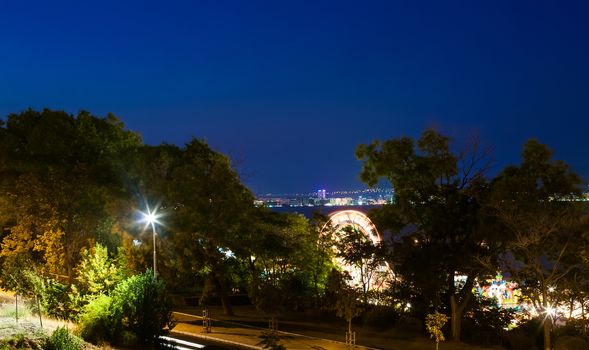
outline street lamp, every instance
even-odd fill
[[[146,226],[151,224],[153,236],[153,271],[154,277],[157,277],[156,250],[156,235],[155,224],[157,223],[159,224],[157,212],[157,209],[151,211],[148,205],[147,208],[147,213],[142,212],[143,217],[143,221],[146,222]]]

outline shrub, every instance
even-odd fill
[[[71,302],[68,296],[70,294],[68,286],[51,279],[46,279],[43,283],[40,292],[43,311],[48,316],[60,319],[71,319],[74,313]]]
[[[506,333],[505,337],[509,347],[509,349],[516,350],[534,350],[538,348],[533,337],[531,337],[524,332],[518,329]]]
[[[589,348],[589,344],[584,338],[577,336],[571,336],[565,335],[557,338],[555,343],[554,350],[585,350]]]
[[[77,268],[76,282],[72,289],[72,303],[76,308],[81,309],[96,296],[102,294],[107,294],[112,291],[119,282],[123,279],[122,268],[116,266],[115,261],[109,257],[107,248],[97,243],[96,245],[89,250],[85,249],[82,252],[82,258]]]
[[[171,326],[171,303],[166,292],[165,283],[160,279],[155,278],[150,270],[140,275],[136,275],[128,278],[116,287],[112,295],[113,308],[117,312],[121,312],[125,317],[125,321],[124,328],[137,336],[140,342],[145,343],[153,343],[157,342],[158,338],[166,333],[164,326]]]
[[[508,328],[512,328],[512,322],[514,319],[516,312],[514,309],[505,308],[498,306],[495,300],[477,296],[473,301],[473,306],[471,311],[465,316],[462,326],[462,340],[467,342],[476,343],[484,346],[497,345],[502,344],[503,340],[502,336]]]
[[[92,342],[97,342],[103,340],[115,343],[122,331],[122,323],[123,315],[119,310],[115,310],[112,305],[112,298],[106,295],[101,295],[90,301],[83,309],[78,320],[81,337]]]
[[[79,318],[80,329],[82,337],[93,342],[104,340],[113,343],[123,342],[127,344],[136,340],[142,343],[152,344],[157,342],[159,336],[165,334],[164,326],[171,326],[171,304],[167,295],[164,282],[154,277],[149,270],[143,274],[129,277],[117,286],[110,296],[102,295],[90,301],[84,308]]]
[[[394,308],[385,306],[376,306],[365,312],[363,317],[364,321],[364,325],[383,329],[394,326],[396,322],[399,318],[398,314]]]
[[[520,324],[515,328],[507,332],[503,335],[510,348],[514,350],[533,350],[542,348],[543,341],[542,326],[542,320],[538,318],[534,318]]]
[[[45,350],[83,350],[83,343],[81,339],[71,334],[67,328],[63,327],[58,327],[51,335],[46,341],[45,346]]]

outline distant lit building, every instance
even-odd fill
[[[353,199],[350,197],[338,197],[334,198],[330,198],[328,203],[327,204],[327,205],[334,206],[348,206],[353,204]]]
[[[321,189],[317,191],[317,198],[323,200],[327,199],[326,198],[326,191],[325,189]]]

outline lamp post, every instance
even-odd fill
[[[153,237],[153,271],[154,277],[157,277],[157,273],[156,252],[156,236],[155,223],[159,223],[157,219],[156,211],[151,211],[148,206],[147,211],[147,213],[142,213],[144,217],[144,221],[148,224],[146,225],[151,225]]]

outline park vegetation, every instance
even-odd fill
[[[244,185],[228,158],[197,138],[182,145],[147,145],[112,114],[100,119],[83,110],[75,115],[53,110],[29,110],[8,116],[0,125],[0,287],[36,301],[42,314],[78,323],[78,335],[89,341],[154,347],[167,329],[173,328],[171,295],[198,295],[198,305],[221,304],[226,314],[233,314],[232,302],[237,295],[244,296],[275,324],[275,319],[290,311],[318,310],[345,318],[350,335],[355,321],[385,327],[411,327],[418,334],[426,335],[426,315],[448,315],[449,327],[437,327],[436,340],[448,339],[509,345],[513,348],[552,347],[555,333],[586,337],[585,309],[589,292],[588,216],[581,180],[563,161],[553,160],[550,148],[532,139],[524,144],[521,164],[510,166],[492,175],[486,158],[474,142],[458,150],[448,137],[427,129],[418,140],[404,137],[359,146],[356,155],[362,163],[361,179],[371,187],[386,180],[395,191],[394,201],[369,214],[386,239],[377,245],[349,227],[336,238],[324,232],[328,219],[318,214],[309,220],[298,214],[280,214],[254,205],[254,196]],[[523,298],[535,309],[537,317],[519,318],[519,327],[514,328],[515,311],[502,308],[476,294],[474,286],[501,271],[519,284]],[[396,275],[388,287],[378,291],[368,289],[374,270],[387,262]],[[160,219],[154,248],[151,230],[138,222],[146,209],[157,210]],[[350,278],[335,262],[336,258],[360,269],[362,284],[350,285]],[[60,330],[51,341],[70,341],[70,334]],[[570,314],[554,314],[553,309],[569,304]],[[152,269],[152,250],[157,249],[157,278]],[[565,326],[556,326],[555,316],[567,321]],[[581,316],[572,313],[575,304],[581,307]],[[541,337],[534,333],[538,328],[524,323],[542,326]]]

